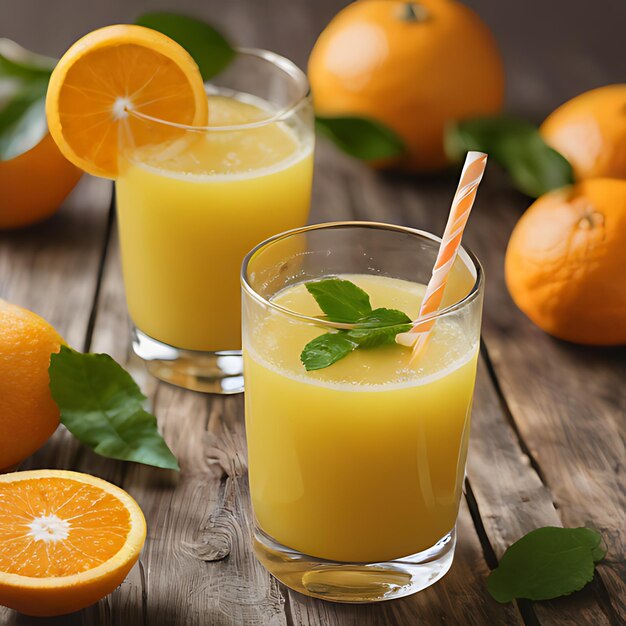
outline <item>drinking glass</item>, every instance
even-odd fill
[[[427,347],[418,359],[411,363],[411,349],[396,345],[358,349],[324,369],[306,371],[299,358],[304,345],[321,334],[347,331],[354,326],[329,322],[302,283],[333,277],[354,281],[370,295],[372,307],[398,308],[415,320],[441,239],[428,233],[398,226],[364,222],[318,224],[278,235],[258,245],[247,255],[242,268],[243,310],[243,342],[246,388],[246,426],[251,497],[255,516],[254,548],[257,558],[277,579],[303,594],[340,602],[369,602],[406,596],[431,585],[450,569],[455,547],[455,527],[464,479],[472,399],[478,355],[483,291],[483,273],[476,256],[462,248],[449,276],[441,310],[432,316],[435,322]]]
[[[240,49],[231,64],[206,86],[209,103],[209,126],[203,127],[186,126],[148,117],[135,111],[127,112],[129,121],[121,135],[120,175],[116,181],[117,214],[127,305],[133,325],[133,349],[147,364],[150,371],[161,379],[194,390],[232,394],[243,390],[239,273],[243,257],[252,246],[276,232],[304,225],[308,220],[313,164],[313,117],[307,76],[290,61],[266,50]]]

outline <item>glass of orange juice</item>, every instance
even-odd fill
[[[415,320],[434,264],[440,240],[427,233],[397,226],[364,222],[342,222],[300,228],[269,239],[249,252],[242,269],[243,305],[243,341],[246,384],[246,427],[251,497],[255,516],[254,547],[257,558],[273,575],[288,586],[307,595],[340,602],[367,602],[407,596],[434,583],[450,569],[455,547],[455,527],[464,480],[471,408],[479,346],[484,274],[478,261],[468,250],[461,249],[450,274],[443,301],[427,346],[415,362],[411,361],[412,350],[394,343],[394,332],[383,346],[357,348],[325,368],[307,371],[300,357],[305,344],[322,335],[353,332],[359,324],[330,322],[306,286],[333,278],[351,282],[366,292],[372,309],[396,309]]]
[[[133,324],[133,347],[154,375],[169,382],[195,390],[223,393],[236,393],[243,389],[241,346],[241,300],[238,275],[243,257],[253,245],[279,231],[304,225],[308,220],[313,166],[313,117],[307,77],[292,62],[269,51],[241,49],[232,63],[206,86],[209,106],[209,125],[205,127],[181,126],[133,112],[132,134],[122,132],[120,172],[116,182],[117,215],[127,304]]]

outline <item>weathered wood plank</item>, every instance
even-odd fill
[[[105,243],[104,238],[110,194],[110,184],[105,181],[84,177],[65,203],[61,210],[48,220],[40,224],[20,230],[0,231],[0,297],[33,310],[53,324],[69,344],[81,349],[85,338],[97,283],[100,261]]]
[[[41,626],[43,623],[46,626],[91,626],[90,622],[84,620],[84,616],[81,612],[63,616],[48,618],[31,618],[1,606],[0,607],[0,624],[3,626]]]

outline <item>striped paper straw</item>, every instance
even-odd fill
[[[414,346],[411,361],[414,361],[426,346],[430,333],[435,323],[435,319],[422,321],[424,317],[435,313],[440,307],[449,274],[456,259],[465,227],[476,196],[477,188],[483,176],[486,167],[487,155],[481,152],[472,151],[467,154],[456,193],[453,200],[449,216],[433,270],[424,295],[418,317],[410,331],[396,335],[396,342],[405,346]]]

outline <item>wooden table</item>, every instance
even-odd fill
[[[33,309],[51,321],[75,348],[109,353],[130,369],[150,398],[164,436],[181,462],[181,474],[101,459],[80,446],[63,429],[22,468],[68,468],[98,475],[126,488],[139,502],[148,518],[148,540],[139,564],[115,593],[80,613],[46,621],[32,620],[0,607],[0,624],[212,625],[535,624],[626,624],[624,569],[623,427],[626,410],[626,350],[578,347],[551,339],[527,321],[511,302],[503,283],[503,256],[509,233],[530,200],[512,191],[506,177],[492,165],[481,190],[466,240],[484,264],[487,278],[482,351],[475,399],[467,483],[459,520],[459,542],[453,569],[440,583],[413,597],[374,606],[345,606],[315,601],[292,592],[272,579],[252,557],[248,536],[251,520],[247,489],[242,397],[216,397],[187,392],[152,380],[131,355],[110,183],[86,177],[58,214],[48,222],[26,230],[0,234],[0,296]],[[559,103],[584,90],[626,78],[622,44],[626,10],[623,0],[598,0],[591,5],[570,0],[511,2],[476,0],[467,2],[479,10],[499,38],[507,66],[509,109],[539,120]],[[312,221],[351,219],[382,220],[441,232],[455,183],[455,174],[432,178],[376,174],[322,143],[317,153]],[[485,579],[508,545],[530,530],[543,525],[594,526],[603,533],[610,550],[593,583],[571,598],[541,603],[497,604],[486,592]],[[303,65],[318,32],[343,3],[337,0],[255,0],[205,3],[179,0],[174,4],[207,17],[243,44],[273,48]],[[3,0],[0,9],[1,32],[38,51],[59,55],[75,38],[94,27],[131,18],[154,6],[150,0],[85,3],[81,0]]]

